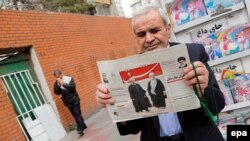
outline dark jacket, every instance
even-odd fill
[[[54,84],[54,92],[56,95],[60,95],[61,93],[61,98],[65,106],[71,106],[71,105],[79,103],[80,99],[76,90],[76,86],[73,78],[71,76],[71,79],[69,83],[64,83],[63,86],[65,89],[63,89],[57,84],[57,80]],[[66,77],[68,77],[67,75]]]
[[[216,125],[212,124],[208,117],[205,114],[203,110],[201,108],[177,113],[184,136],[186,141],[224,141],[221,134]],[[188,48],[189,57],[191,62],[200,61],[206,65],[209,72],[209,83],[207,87],[204,92],[204,96],[210,110],[215,116],[224,108],[225,104],[223,95],[219,88],[219,87],[212,71],[207,63],[208,59],[208,56],[203,46],[199,44],[186,44]],[[159,140],[160,128],[158,116],[134,120],[128,121],[126,125],[120,124],[122,123],[117,123],[118,129],[121,135],[136,134],[141,132],[141,141],[155,141]],[[172,46],[176,44],[172,43],[169,45]]]
[[[154,106],[159,107],[164,107],[166,106],[165,99],[166,97],[167,99],[166,93],[164,93],[165,89],[164,85],[161,81],[161,80],[156,78],[156,86],[154,90],[154,93],[156,94],[152,94],[151,87],[151,81],[148,82],[148,84],[147,89],[150,96],[152,100]]]
[[[130,84],[128,88],[130,95],[131,98],[136,111],[137,111],[137,112],[152,106],[149,101],[148,97],[146,95],[146,91],[138,84]],[[139,89],[138,90],[138,93],[135,89],[136,85]]]

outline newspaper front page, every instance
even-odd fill
[[[114,60],[102,61],[98,61],[97,63],[102,82],[109,90],[110,94],[115,100],[115,104],[111,105],[107,105],[107,109],[111,117],[113,122],[118,122],[142,118],[149,117],[164,113],[183,111],[200,108],[200,103],[192,88],[188,87],[183,79],[183,67],[187,66],[190,62],[186,44],[181,44],[173,47],[157,50],[145,53]]]

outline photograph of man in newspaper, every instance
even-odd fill
[[[105,83],[109,83],[108,79],[107,78],[106,73],[102,73],[103,82]]]
[[[166,93],[165,88],[161,80],[155,77],[155,75],[152,71],[150,74],[149,72],[150,82],[149,80],[147,89],[153,103],[153,107],[154,106],[158,108],[163,108],[163,110],[166,106],[165,98],[167,98],[167,97]]]
[[[133,77],[131,77],[129,82],[131,83],[128,88],[130,96],[132,100],[135,110],[138,114],[138,112],[143,112],[144,109],[145,111],[149,112],[149,109],[148,108],[152,106],[150,102],[149,101],[148,97],[146,95],[146,91],[140,86],[141,85],[135,82],[135,78]]]
[[[180,65],[179,68],[182,68],[187,67],[186,58],[182,56],[177,59],[177,60]]]

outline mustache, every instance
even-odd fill
[[[161,43],[158,41],[154,41],[156,42],[148,43],[144,44],[143,48],[146,48],[144,49],[157,45],[159,45]]]

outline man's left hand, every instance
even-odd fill
[[[202,91],[202,93],[207,86],[208,86],[209,74],[209,73],[206,67],[202,62],[198,61],[194,62],[193,64],[197,74]],[[199,91],[199,86],[196,84],[198,84],[197,79],[195,76],[195,70],[194,72],[193,67],[191,63],[190,65],[189,65],[183,69],[184,75],[184,77],[182,77],[186,80],[186,84],[191,87],[195,84]]]
[[[63,80],[60,78],[58,78],[56,79],[58,84],[63,85]]]

